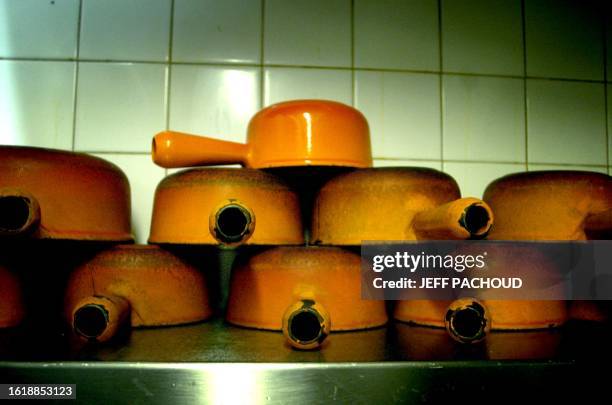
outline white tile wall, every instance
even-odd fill
[[[238,142],[245,142],[248,122],[251,116],[259,110],[260,88],[260,70],[253,67],[240,67],[198,66],[173,66],[171,80],[169,127],[177,131],[211,136],[221,139]]]
[[[143,61],[166,61],[168,57],[168,48],[171,4],[171,0],[106,0],[102,1],[94,0],[83,0],[82,5],[81,31],[79,57],[85,59],[97,59]]]
[[[166,66],[158,64],[121,63],[100,63],[80,62],[77,95],[75,149],[83,151],[115,151],[146,152],[150,150],[151,136],[165,128],[165,98]]]
[[[511,173],[522,172],[526,170],[525,164],[509,164],[505,163],[501,164],[487,163],[457,162],[445,162],[443,167],[444,171],[456,179],[461,189],[462,197],[472,197],[481,198],[487,185],[496,179]]]
[[[442,170],[442,165],[440,161],[431,160],[416,160],[394,159],[382,159],[374,159],[373,163],[374,167],[423,167],[430,168],[438,170]]]
[[[407,158],[440,159],[441,153],[439,76],[434,74],[358,71],[355,76],[355,105],[368,119],[372,135],[372,147],[374,156],[390,158]]]
[[[444,159],[457,160],[512,162],[524,162],[526,145],[525,130],[524,86],[523,80],[511,78],[443,75],[443,85]]]
[[[327,69],[293,68],[266,68],[264,74],[264,106],[279,102],[294,99],[326,99],[338,101],[348,104],[352,104],[351,72],[347,70]]]
[[[354,55],[356,67],[396,69],[410,69],[436,71],[440,69],[439,50],[439,21],[437,0],[354,0]]]
[[[607,167],[593,166],[586,166],[564,165],[558,165],[536,164],[529,164],[528,171],[553,170],[565,170],[586,171],[597,172],[607,174],[608,172]]]
[[[49,1],[33,0],[0,0],[0,57],[23,58],[73,58],[76,54],[79,0],[53,0]]]
[[[52,148],[72,149],[73,127],[73,97],[75,82],[75,62],[41,62],[0,60],[0,144],[33,145]]]
[[[600,8],[602,2],[592,1],[560,0],[525,0],[525,20],[527,67],[527,74],[531,76],[597,80],[603,80],[603,14]]]
[[[442,8],[442,37],[443,67],[445,71],[491,74],[517,75],[522,76],[524,71],[521,1],[495,0],[443,0],[441,4]]]
[[[332,66],[351,67],[351,27],[350,0],[301,0],[297,1],[275,0],[266,0],[265,7],[264,59],[266,64]]]
[[[149,151],[152,134],[166,128],[243,142],[249,118],[262,106],[294,98],[327,98],[355,105],[370,119],[375,166],[411,165],[441,168],[456,177],[465,195],[481,195],[487,183],[505,173],[543,168],[571,168],[608,171],[612,149],[612,103],[605,97],[612,56],[612,22],[603,23],[605,13],[591,6],[598,1],[554,0],[292,0],[111,0],[0,0],[0,143],[43,146],[93,152],[116,162],[128,173],[133,189],[136,233],[140,242],[146,239],[154,188],[165,172],[150,161]]]
[[[604,88],[604,84],[530,79],[527,82],[527,105],[529,140],[528,147],[529,161],[535,163],[563,163],[572,164],[607,165],[606,148],[606,118]]]
[[[174,16],[172,57],[175,62],[212,62],[235,63],[256,63],[260,61],[261,44],[261,2],[257,0],[175,0]]]

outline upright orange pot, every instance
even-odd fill
[[[166,178],[158,185],[155,195],[151,232],[148,242],[162,244],[219,244],[231,246],[244,244],[265,245],[296,245],[304,243],[303,231],[298,197],[283,181],[269,173],[252,169],[230,169],[212,168],[210,169],[193,169],[174,174]]]
[[[357,170],[334,177],[323,186],[316,197],[312,222],[312,240],[314,244],[331,245],[359,245],[365,240],[424,240],[481,238],[487,235],[493,221],[493,215],[487,204],[477,198],[462,198],[456,182],[449,176],[433,169],[405,167],[394,167]]]
[[[235,267],[232,274],[226,319],[229,323],[247,327],[272,330],[282,330],[291,346],[301,349],[309,349],[319,347],[330,331],[340,331],[370,328],[380,326],[387,322],[384,301],[361,300],[360,275],[360,256],[337,248],[301,247],[280,247],[268,250],[253,256]]]
[[[295,100],[272,105],[258,112],[251,120],[248,127],[247,143],[243,144],[169,131],[158,133],[153,140],[152,155],[154,162],[163,167],[184,167],[229,164],[241,164],[246,167],[255,168],[289,167],[294,166],[329,166],[370,167],[372,163],[368,123],[364,116],[354,108],[338,102],[322,100]]]
[[[0,237],[11,238],[58,239],[104,241],[132,241],[130,228],[130,191],[127,178],[118,167],[102,159],[85,154],[38,148],[13,146],[0,146]]]
[[[172,254],[158,247],[142,245],[125,245],[114,247],[102,252],[72,273],[66,289],[64,316],[77,335],[90,340],[105,341],[111,339],[124,323],[133,327],[174,325],[201,321],[211,316],[212,312],[208,302],[208,295],[205,280],[201,272]]]

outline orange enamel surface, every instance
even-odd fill
[[[491,183],[485,191],[483,199],[489,203],[496,215],[496,222],[490,234],[490,239],[511,240],[583,240],[591,238],[590,230],[600,233],[610,233],[612,226],[610,211],[612,207],[612,177],[600,173],[576,171],[542,171],[508,175]],[[597,304],[583,301],[571,302],[571,316],[576,319],[603,320],[607,317],[605,313],[597,308]]]
[[[266,172],[250,169],[230,169],[213,168],[209,169],[193,169],[174,174],[165,178],[158,186],[155,195],[151,231],[149,243],[197,244],[220,244],[214,233],[215,218],[221,208],[231,203],[244,208],[249,212],[253,222],[251,232],[241,243],[248,244],[275,244],[296,245],[304,243],[303,231],[298,197],[283,181]]]
[[[226,317],[227,321],[237,325],[261,329],[281,330],[284,315],[288,308],[305,299],[321,304],[330,315],[332,331],[370,328],[385,324],[387,320],[384,301],[361,300],[360,271],[360,256],[337,248],[301,247],[279,247],[262,252],[239,264],[233,269]]]
[[[21,285],[17,277],[10,271],[6,268],[0,265],[0,328],[13,327],[21,323],[25,314]]]
[[[129,184],[126,177],[118,167],[104,160],[84,154],[39,148],[10,146],[0,146],[0,198],[5,197],[27,195],[35,199],[40,211],[39,223],[30,230],[29,236],[33,238],[112,241],[131,241],[130,218],[130,193]]]
[[[541,329],[563,325],[567,319],[566,303],[562,301],[522,301],[500,300],[486,300],[482,302],[486,305],[490,317],[492,330],[518,330]],[[445,328],[444,317],[451,301],[415,300],[409,301],[398,301],[394,315],[395,319],[420,325]]]
[[[598,173],[571,171],[545,171],[522,173],[506,176],[491,183],[485,191],[483,199],[491,206],[496,216],[496,221],[490,233],[490,239],[507,240],[581,240],[588,239],[584,227],[584,223],[588,216],[612,209],[612,177]]]
[[[492,330],[517,330],[540,329],[559,326],[566,322],[568,318],[567,306],[565,302],[557,300],[565,294],[559,281],[558,271],[554,263],[534,249],[510,246],[498,247],[489,246],[486,250],[488,254],[486,272],[489,277],[521,277],[530,280],[529,284],[538,288],[539,298],[543,296],[545,290],[547,299],[538,301],[503,299],[501,290],[482,291],[473,297],[478,300],[486,307]],[[427,326],[444,327],[444,318],[451,301],[440,301],[414,300],[398,302],[395,309],[394,317],[399,320]]]
[[[481,344],[478,352],[483,359],[504,360],[549,359],[556,357],[561,343],[561,332],[546,330],[544,331],[527,331],[510,333],[504,332],[491,332]],[[454,342],[445,330],[397,323],[396,327],[397,341],[402,356],[407,360],[456,360],[461,348],[458,343]],[[470,348],[470,358],[474,356],[474,351]]]
[[[246,145],[168,131],[156,134],[153,144],[153,160],[159,165],[165,167],[205,166],[210,165],[238,163],[251,168],[261,168],[303,166],[328,166],[371,167],[372,163],[369,129],[366,119],[358,110],[338,102],[323,100],[295,100],[272,105],[258,112],[249,123]]]
[[[80,303],[88,302],[92,297],[122,298],[130,304],[131,326],[148,326],[173,325],[201,321],[212,315],[205,280],[201,272],[172,254],[158,247],[141,245],[124,245],[112,248],[102,252],[72,273],[66,289],[65,304],[65,315],[70,324],[73,316]]]
[[[431,237],[466,238],[471,235],[460,225],[460,218],[463,210],[472,204],[487,205],[476,199],[460,199],[460,191],[455,181],[449,176],[434,169],[406,167],[362,169],[334,177],[320,189],[315,202],[312,224],[312,243],[327,245],[359,245],[365,240],[407,240],[430,239]],[[437,208],[455,200],[459,200],[442,208]],[[426,213],[432,209],[431,215]]]

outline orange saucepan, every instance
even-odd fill
[[[112,338],[124,324],[134,326],[159,326],[183,324],[205,320],[212,315],[205,280],[201,272],[174,255],[156,246],[136,245],[121,245],[102,252],[71,274],[66,290],[64,316],[76,334],[85,339],[103,342]]]
[[[290,345],[299,349],[310,349],[319,347],[330,332],[364,329],[384,325],[387,320],[384,301],[361,300],[360,276],[360,256],[338,248],[324,247],[279,247],[262,252],[235,266],[232,274],[226,320],[233,324],[257,329],[282,330]]]
[[[158,185],[155,196],[151,230],[149,242],[159,244],[199,244],[235,246],[243,244],[264,245],[296,245],[303,244],[304,240],[299,201],[295,192],[288,187],[286,183],[274,175],[254,169],[220,168],[203,168],[183,171],[167,177]]]
[[[533,290],[521,290],[522,294],[537,294],[540,301],[517,300],[512,292],[504,294],[502,290],[478,290],[470,297],[460,298],[454,301],[434,300],[413,300],[399,301],[395,307],[394,318],[404,322],[431,327],[446,328],[451,337],[462,343],[474,343],[483,340],[487,335],[489,330],[500,331],[518,331],[548,329],[562,325],[567,319],[566,303],[560,300],[564,295],[563,285],[560,281],[559,268],[554,259],[543,254],[534,248],[525,246],[499,245],[489,245],[486,250],[488,254],[485,271],[488,277],[518,277],[524,280],[529,280],[528,284]]]
[[[507,240],[572,240],[609,239],[612,235],[612,177],[601,173],[582,171],[538,171],[509,175],[492,182],[485,191],[483,199],[492,206],[496,214],[496,223],[490,234],[490,239]],[[610,316],[598,304],[588,301],[575,301],[571,303],[570,316],[576,319],[602,321]]]
[[[9,238],[21,238],[111,241],[124,242],[132,240],[130,225],[130,193],[129,184],[126,177],[118,167],[102,159],[86,154],[39,148],[12,146],[0,146],[0,237]]]
[[[331,245],[359,245],[365,240],[424,240],[481,238],[487,235],[493,221],[493,215],[487,204],[477,198],[462,198],[456,182],[449,176],[434,169],[407,167],[360,169],[334,177],[323,186],[316,197],[312,222],[312,240],[314,244]]]
[[[372,163],[369,129],[366,119],[358,110],[338,102],[322,100],[295,100],[272,105],[258,112],[251,120],[249,124],[246,144],[232,142],[169,131],[159,133],[153,138],[152,154],[154,162],[163,167],[184,167],[229,164],[239,164],[251,168],[263,168],[305,166],[327,166],[370,167]]]

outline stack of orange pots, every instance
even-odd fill
[[[232,324],[261,329],[282,330],[292,346],[303,349],[319,347],[329,331],[371,328],[386,324],[387,318],[384,302],[361,300],[359,256],[353,251],[365,240],[465,239],[485,236],[492,222],[492,212],[485,203],[475,198],[461,198],[457,185],[452,178],[438,171],[419,168],[395,168],[373,169],[367,120],[357,110],[339,103],[320,100],[299,100],[272,105],[256,114],[249,123],[246,145],[174,132],[162,132],[153,140],[153,160],[164,167],[240,164],[246,169],[192,169],[169,176],[158,186],[150,241],[156,243],[216,244],[232,247],[243,245],[267,245],[267,249],[254,254],[239,255],[232,273],[226,319]]]

